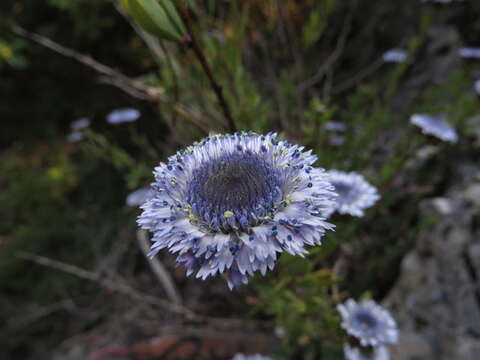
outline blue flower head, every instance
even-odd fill
[[[341,327],[350,335],[359,340],[362,346],[372,346],[374,347],[386,344],[392,344],[398,342],[398,331],[396,322],[388,311],[371,300],[365,300],[358,303],[352,299],[348,299],[344,304],[337,305],[337,308],[341,315],[342,319]]]
[[[273,269],[278,253],[285,251],[291,254],[303,256],[306,252],[304,245],[319,245],[326,230],[331,230],[334,226],[325,221],[325,215],[334,205],[335,194],[324,170],[312,167],[317,157],[301,147],[279,139],[273,132],[264,136],[250,132],[243,132],[232,135],[216,135],[210,136],[170,157],[167,163],[162,163],[154,170],[155,182],[151,185],[155,196],[142,206],[143,212],[138,219],[138,223],[143,229],[150,230],[153,234],[150,256],[155,256],[163,247],[178,255],[177,262],[185,265],[188,274],[196,272],[196,278],[205,278],[226,272],[229,288],[248,282],[248,277],[258,270],[264,275],[268,269]]]
[[[348,346],[350,345],[345,345],[344,350],[345,360],[390,360],[390,355],[387,347],[383,346],[379,346],[372,349],[370,354],[363,353],[359,348],[353,347]]]
[[[454,143],[458,142],[458,135],[454,128],[449,124],[445,116],[441,115],[437,116],[434,116],[426,114],[415,114],[410,117],[410,122],[414,125],[420,128],[423,134],[430,135],[435,137],[443,141]]]
[[[336,202],[334,207],[330,209],[330,213],[326,214],[329,216],[335,211],[341,214],[348,214],[353,216],[362,217],[364,214],[364,209],[368,208],[375,204],[380,197],[376,188],[367,182],[362,175],[352,172],[349,173],[336,170],[329,170],[328,173],[331,182],[334,187],[337,194]]]

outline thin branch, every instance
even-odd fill
[[[180,7],[180,14],[187,30],[187,34],[184,40],[184,44],[194,52],[209,80],[211,86],[215,93],[226,120],[229,131],[233,133],[236,131],[236,126],[231,114],[230,109],[224,97],[222,86],[214,79],[213,73],[203,52],[195,36],[191,23],[188,7],[186,5]]]
[[[132,79],[104,64],[99,62],[91,57],[80,53],[72,49],[63,46],[46,37],[29,31],[19,26],[14,26],[11,31],[20,36],[35,42],[57,53],[75,60],[89,67],[102,75],[99,80],[100,82],[114,86],[134,97],[153,102],[168,101],[163,95],[162,90],[151,86],[146,86],[143,82]],[[174,111],[197,127],[204,135],[209,135],[209,129],[183,106],[178,104],[174,106]]]
[[[153,272],[157,278],[164,288],[167,295],[171,301],[177,304],[181,304],[182,302],[181,298],[170,275],[167,270],[159,260],[157,257],[152,258],[148,258],[147,256],[150,250],[149,242],[147,237],[147,233],[143,230],[137,230],[137,240],[142,251],[147,258],[150,266]]]
[[[208,135],[210,134],[210,130],[202,122],[193,115],[191,111],[186,108],[186,107],[179,104],[175,106],[174,107],[174,111],[177,113],[181,116],[188,120],[200,130],[202,131],[204,135]]]
[[[115,79],[115,85],[125,90],[126,87],[131,89],[130,95],[135,94],[142,94],[141,98],[153,101],[158,101],[161,93],[159,89],[147,86],[143,83],[130,78],[112,68],[97,61],[91,57],[80,53],[72,49],[63,46],[55,42],[48,38],[33,32],[31,32],[19,26],[15,26],[11,28],[12,32],[27,39],[31,40],[49,49],[62,55],[73,59],[93,69],[99,73],[108,77]]]
[[[351,247],[347,245],[343,246],[340,246],[340,251],[332,269],[332,279],[335,281],[344,279],[346,269],[348,268],[350,255],[352,251]],[[339,284],[335,283],[332,287],[332,294],[333,298],[339,301],[340,297]]]
[[[65,299],[58,302],[42,307],[30,312],[27,311],[27,314],[20,317],[15,316],[9,321],[7,325],[7,329],[13,332],[21,329],[22,328],[27,327],[31,324],[58,311],[64,310],[71,311],[75,310],[75,305],[71,299]]]
[[[187,320],[199,322],[205,322],[213,326],[225,328],[229,328],[237,326],[243,326],[258,327],[258,322],[251,320],[231,318],[217,318],[201,315],[194,312],[182,305],[176,304],[139,291],[125,283],[118,280],[107,279],[99,274],[89,271],[79,267],[46,257],[23,251],[17,251],[16,256],[22,259],[30,261],[40,265],[52,268],[99,284],[104,287],[115,290],[119,293],[129,296],[133,300],[137,302],[159,307],[165,310],[182,316]]]
[[[356,85],[379,69],[384,62],[382,58],[379,59],[372,63],[367,67],[360,71],[358,73],[344,81],[345,82],[340,83],[333,88],[332,91],[333,94],[337,94],[345,91]]]
[[[188,319],[193,320],[204,320],[204,317],[195,313],[181,305],[157,298],[139,291],[122,282],[102,278],[102,276],[98,274],[81,268],[76,266],[42,256],[23,251],[20,251],[16,253],[18,257],[44,266],[56,269],[99,284],[105,287],[113,289],[121,293],[129,296],[136,301],[142,301],[154,305],[159,306],[164,309],[183,316]]]
[[[165,54],[166,62],[172,76],[173,85],[174,101],[174,105],[177,105],[180,101],[180,90],[179,81],[174,65],[173,61],[168,49],[161,40],[159,43],[162,49]],[[172,126],[174,129],[176,128],[177,114],[178,113],[174,112],[172,118]]]
[[[349,35],[351,28],[353,16],[353,13],[350,13],[343,25],[342,30],[339,36],[334,50],[324,63],[320,66],[316,73],[309,79],[298,85],[299,92],[302,92],[315,85],[322,80],[324,76],[328,73],[330,69],[336,61],[340,58],[343,53],[348,35]]]
[[[121,90],[132,97],[140,100],[149,101],[154,101],[150,95],[146,93],[128,85],[121,79],[117,77],[104,76],[100,76],[96,79],[98,83],[112,86],[117,88]]]
[[[166,59],[167,65],[172,75],[174,86],[174,106],[179,103],[179,88],[178,79],[171,57],[166,48],[161,41],[144,30],[128,15],[120,4],[116,0],[112,0],[113,4],[115,8],[124,18],[148,47],[153,55],[158,66],[160,67],[163,65],[159,59]],[[177,138],[176,129],[176,122],[178,113],[173,110],[171,125],[170,128]]]

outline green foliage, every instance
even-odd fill
[[[65,20],[69,24],[69,28],[84,39],[98,39],[104,31],[113,25],[112,19],[105,15],[105,10],[108,6],[110,10],[110,1],[106,0],[47,0],[46,3],[61,12],[61,18]],[[57,23],[47,26],[48,31],[55,31],[57,26],[61,27],[62,23],[58,20]],[[35,7],[34,0],[28,0],[24,2],[27,4],[26,12],[31,8]]]
[[[279,281],[273,281],[269,278],[257,280],[256,287],[262,301],[257,307],[257,311],[261,310],[274,318],[275,327],[285,333],[282,337],[283,346],[281,358],[288,359],[299,345],[305,358],[324,356],[329,359],[333,359],[341,345],[339,342],[342,338],[339,332],[339,317],[334,308],[333,298],[329,296],[329,291],[333,285],[337,285],[337,280],[333,278],[330,269],[315,268],[315,262],[313,257],[307,259],[285,255],[280,259],[277,270]]]
[[[16,255],[19,250],[32,252],[38,254],[47,254],[62,261],[88,267],[95,258],[93,240],[98,245],[109,242],[108,234],[114,233],[114,223],[98,223],[101,218],[102,211],[99,207],[91,206],[88,214],[77,208],[78,204],[84,206],[93,200],[86,185],[93,185],[96,181],[84,181],[93,176],[92,169],[84,166],[79,168],[80,163],[75,163],[57,146],[53,148],[38,147],[34,153],[20,153],[12,152],[1,154],[2,187],[5,191],[0,192],[0,215],[2,219],[0,233],[6,235],[2,242],[2,251],[0,255],[0,278],[5,290],[17,297],[25,297],[31,300],[46,303],[57,300],[68,288],[79,285],[79,281],[76,277],[28,263]],[[115,200],[109,207],[113,214],[121,214]],[[103,199],[112,201],[111,193],[104,192]],[[105,232],[102,237],[95,229],[103,228]],[[97,176],[106,174],[94,169]],[[95,193],[97,204],[101,198]]]
[[[28,63],[26,58],[23,54],[23,51],[26,45],[25,41],[18,39],[14,39],[4,40],[0,38],[0,68],[6,64],[15,68],[20,69],[26,67]]]
[[[302,31],[302,38],[304,48],[309,48],[319,40],[325,32],[326,27],[327,28],[329,19],[335,8],[339,6],[339,2],[335,0],[330,0],[326,1],[322,1],[318,2],[317,6],[312,9],[309,14],[308,21],[304,27]]]
[[[159,2],[155,0],[122,0],[121,3],[124,8],[144,29],[160,39],[163,39],[175,41],[181,41],[185,31],[183,23],[174,5],[168,0],[163,0]]]
[[[114,167],[123,176],[128,188],[132,189],[139,186],[147,181],[151,178],[151,166],[149,162],[145,161],[138,161],[123,148],[113,144],[103,135],[90,130],[85,131],[87,141],[82,145],[83,149],[87,155],[95,159],[100,160]],[[153,159],[158,154],[145,142],[145,138],[133,132],[132,138],[140,148],[144,157],[150,155]]]

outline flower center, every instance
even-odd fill
[[[371,330],[377,326],[377,321],[370,313],[364,312],[360,312],[355,315],[356,323],[363,329],[367,330]]]
[[[222,155],[217,158],[209,160],[193,171],[192,181],[187,186],[187,201],[192,207],[193,213],[209,224],[215,230],[229,230],[235,225],[245,228],[257,222],[258,218],[268,215],[273,209],[274,204],[282,197],[278,171],[262,157],[247,150]]]
[[[353,187],[346,184],[337,182],[332,182],[333,186],[335,187],[335,191],[338,195],[337,201],[343,203],[351,203],[355,201],[358,197],[359,193]]]

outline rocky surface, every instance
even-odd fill
[[[392,360],[478,360],[480,356],[480,164],[461,165],[456,174],[451,174],[455,184],[442,196],[424,201],[421,205],[421,211],[436,218],[435,224],[424,232],[419,238],[415,247],[403,260],[399,280],[389,294],[384,303],[393,313],[401,329],[401,338],[399,343],[392,351]]]

